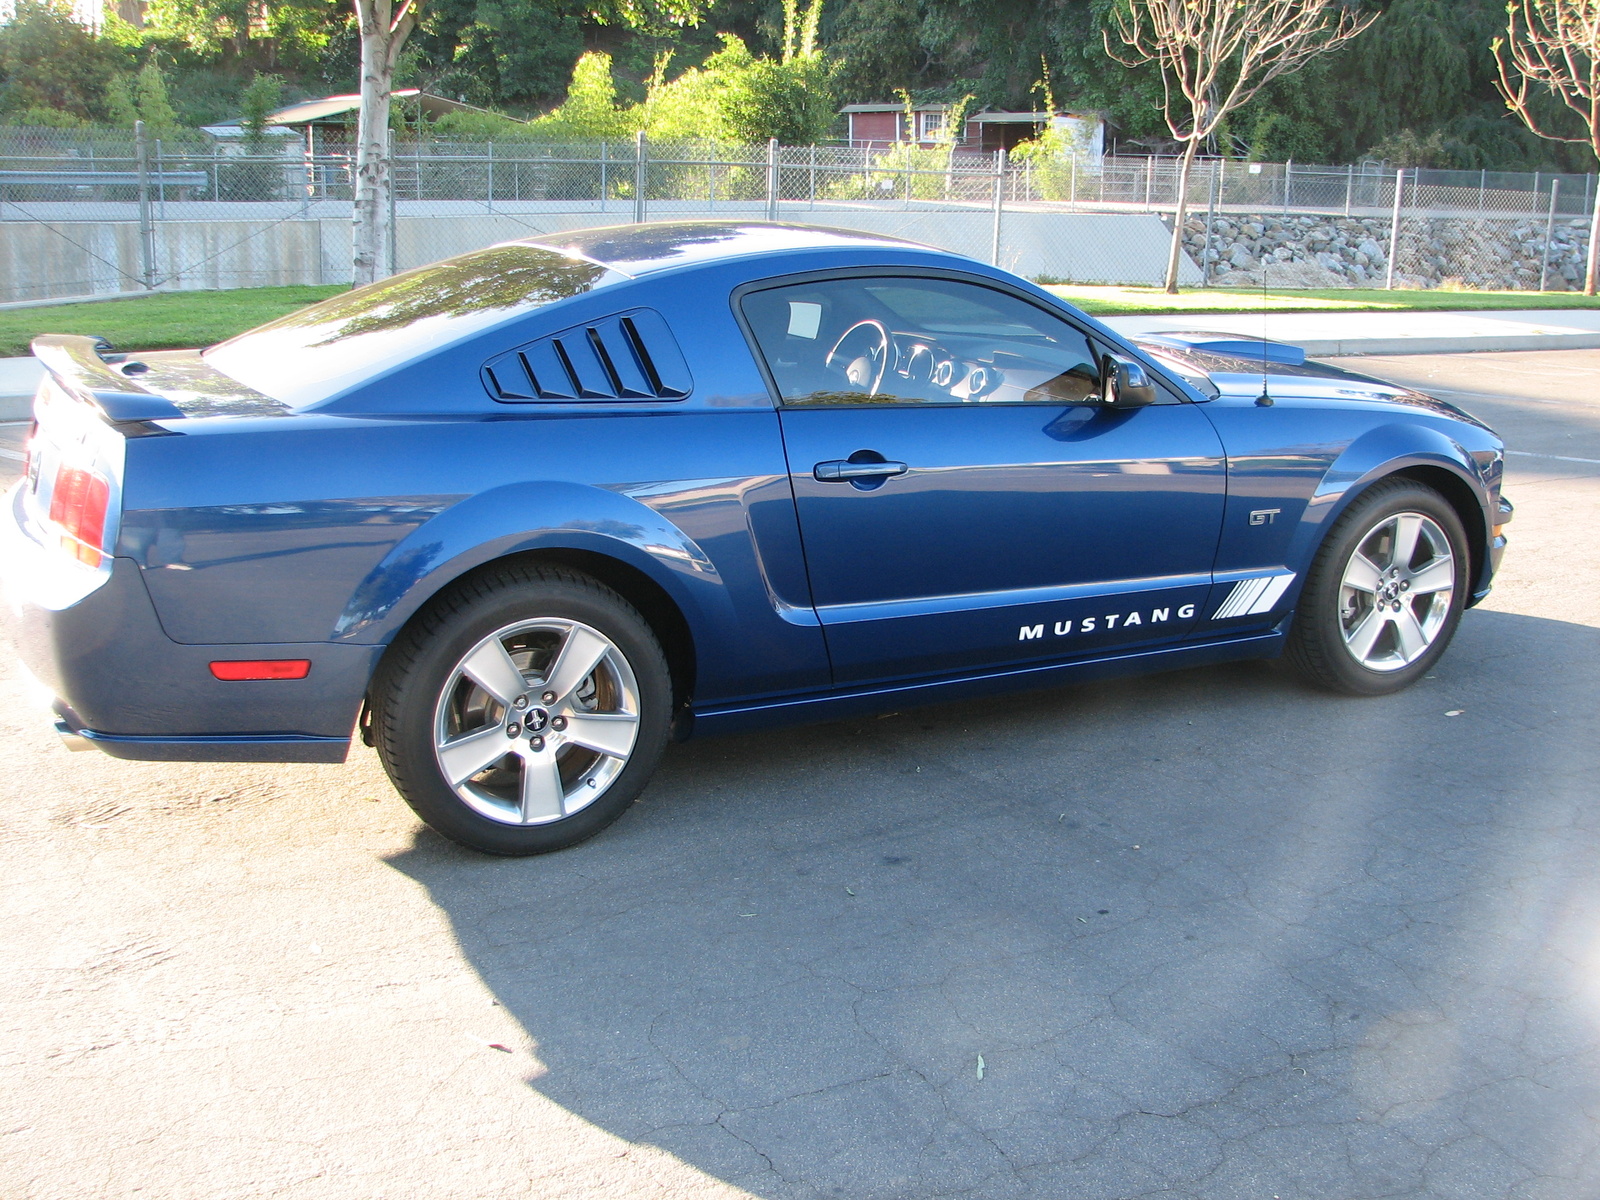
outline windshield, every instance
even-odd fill
[[[331,398],[390,369],[535,308],[585,292],[620,276],[603,266],[538,246],[512,244],[493,247],[404,273],[313,305],[216,345],[203,353],[209,366],[297,409]]]

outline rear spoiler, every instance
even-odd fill
[[[185,413],[171,401],[142,387],[133,379],[102,358],[99,351],[103,343],[92,337],[73,335],[42,335],[32,340],[31,351],[63,388],[97,408],[106,421],[116,424],[182,418]]]

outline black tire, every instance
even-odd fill
[[[374,680],[371,696],[373,742],[396,789],[421,819],[445,837],[487,854],[523,856],[563,849],[594,836],[618,818],[636,798],[657,767],[669,734],[672,690],[666,659],[648,623],[626,599],[592,578],[566,568],[510,564],[482,571],[434,600],[396,639]],[[573,793],[582,806],[559,817],[547,814],[539,824],[518,824],[516,814],[491,815],[495,778],[512,781],[503,791],[514,803],[527,762],[512,753],[462,783],[474,803],[468,803],[446,776],[439,757],[455,743],[441,744],[441,721],[451,721],[462,689],[472,692],[474,681],[461,675],[465,660],[505,630],[540,621],[600,633],[622,657],[633,694],[626,707],[637,708],[637,732],[627,757],[591,755],[613,772],[592,801],[585,792]],[[520,715],[478,688],[480,720],[499,720],[507,749],[519,752],[532,742],[544,751],[544,739],[532,737],[534,713],[540,713],[539,730],[567,728],[541,709],[535,692]],[[602,670],[614,671],[616,660],[608,657],[582,679],[595,692]],[[565,765],[574,753],[590,755],[579,746],[550,751],[550,762]],[[521,714],[526,743],[510,733]],[[568,798],[558,800],[554,811],[569,812]],[[556,788],[568,766],[555,765]],[[492,725],[485,724],[464,734],[487,733]],[[574,729],[583,714],[572,708]],[[535,629],[525,637],[536,638],[546,631]],[[559,651],[559,643],[546,652],[553,658]]]
[[[1457,512],[1438,492],[1412,479],[1392,478],[1373,485],[1350,505],[1331,529],[1312,562],[1287,641],[1285,657],[1298,674],[1317,687],[1346,694],[1372,696],[1396,693],[1422,677],[1440,658],[1453,636],[1465,605],[1469,584],[1470,546]],[[1357,550],[1377,535],[1380,544],[1385,523],[1406,514],[1416,514],[1427,519],[1443,536],[1453,557],[1454,578],[1447,607],[1440,603],[1436,613],[1418,594],[1401,593],[1392,603],[1424,606],[1436,630],[1424,650],[1411,661],[1398,665],[1405,656],[1397,642],[1385,669],[1374,669],[1359,659],[1346,642],[1346,629],[1354,630],[1363,598],[1346,593],[1344,575]],[[1398,632],[1384,635],[1394,640]]]

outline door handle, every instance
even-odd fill
[[[814,479],[823,482],[845,482],[862,479],[883,479],[908,473],[907,463],[887,461],[873,461],[861,462],[846,460],[831,460],[816,464],[813,471]]]

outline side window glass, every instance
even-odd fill
[[[1082,404],[1098,402],[1100,385],[1096,355],[1087,337],[1065,322],[1005,292],[959,281],[910,277],[873,277],[830,280],[747,293],[741,307],[786,405],[935,404],[1002,403]]]

